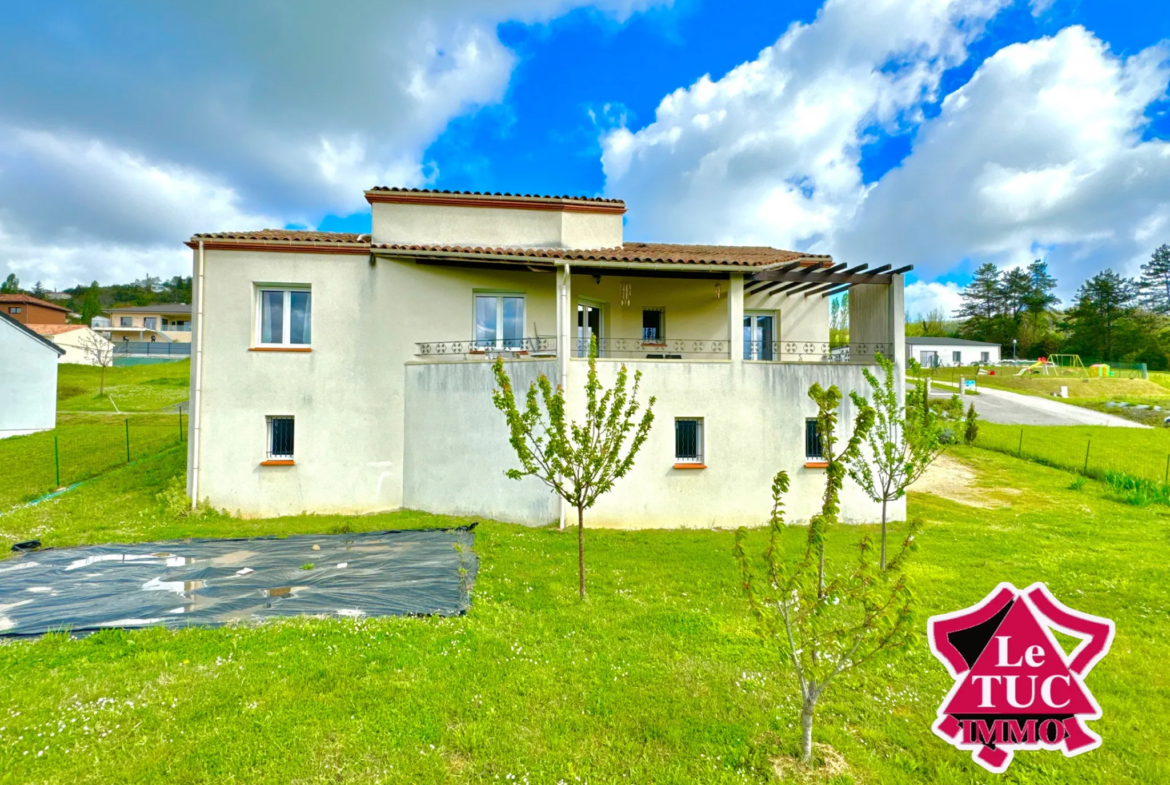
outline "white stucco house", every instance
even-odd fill
[[[56,419],[58,357],[65,351],[49,340],[0,311],[0,438],[22,435],[55,428]]]
[[[58,361],[67,364],[101,365],[103,357],[108,358],[105,363],[109,365],[113,356],[114,344],[89,327],[81,324],[47,325],[31,323],[28,327],[43,337],[48,339],[64,350]]]
[[[770,479],[782,467],[791,473],[790,518],[806,519],[817,509],[824,478],[807,389],[815,381],[844,391],[843,423],[854,416],[847,392],[868,389],[861,372],[880,350],[904,367],[903,269],[839,263],[825,256],[768,248],[626,242],[623,237],[624,203],[618,200],[375,188],[365,193],[372,210],[372,234],[272,230],[194,235],[187,243],[194,255],[192,402],[188,494],[222,508],[253,516],[311,512],[350,513],[406,508],[542,525],[562,518],[562,503],[535,479],[508,480],[503,471],[516,465],[503,416],[492,406],[492,360],[502,355],[519,390],[543,373],[568,391],[570,409],[582,411],[589,337],[598,338],[603,381],[610,384],[621,363],[642,374],[643,397],[657,396],[655,426],[633,469],[587,516],[588,525],[618,527],[725,527],[765,522],[770,506]],[[829,296],[849,289],[853,335],[848,346],[829,345]],[[850,482],[842,497],[844,520],[875,520],[879,510]]]
[[[939,337],[907,337],[906,342],[906,354],[918,361],[924,367],[933,367],[998,364],[1001,359],[1001,348],[999,344],[955,338]]]

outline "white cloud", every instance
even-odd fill
[[[842,229],[835,246],[840,254],[919,265],[919,274],[936,273],[965,258],[1019,265],[1036,256],[1046,256],[1067,293],[1084,277],[1110,264],[1130,273],[1164,237],[1170,217],[1170,145],[1160,140],[1142,140],[1148,106],[1165,96],[1168,78],[1167,49],[1160,44],[1123,60],[1111,54],[1106,45],[1081,27],[1069,27],[1055,36],[1004,48],[985,61],[968,83],[945,98],[940,115],[921,126],[912,152],[903,165],[887,174],[869,195],[855,223]]]
[[[205,1],[196,4],[108,3],[99,14],[79,0],[46,14],[30,5],[7,8],[0,35],[0,223],[6,242],[0,246],[0,277],[10,270],[60,286],[96,278],[108,282],[141,268],[163,276],[187,272],[190,260],[180,243],[194,232],[314,223],[327,213],[345,214],[365,208],[362,191],[375,184],[424,185],[428,178],[423,153],[452,118],[503,98],[517,58],[497,38],[496,24],[511,19],[537,24],[588,3],[620,21],[655,0],[448,0],[414,3],[356,0],[348,4]]]
[[[961,305],[960,287],[955,283],[915,281],[905,287],[904,304],[906,313],[916,318],[938,310],[949,320]]]
[[[815,250],[828,248],[837,229],[849,223],[868,193],[860,167],[861,149],[872,129],[896,130],[920,121],[920,105],[935,95],[942,72],[966,58],[966,45],[1003,3],[998,0],[828,0],[811,24],[794,24],[776,43],[720,79],[704,78],[663,98],[653,123],[639,130],[615,129],[602,138],[607,192],[631,201],[628,234],[641,239],[771,244]]]

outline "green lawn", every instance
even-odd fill
[[[798,749],[798,710],[789,668],[760,645],[740,596],[730,531],[588,531],[590,599],[575,599],[575,535],[484,521],[476,533],[481,566],[470,615],[457,619],[294,620],[216,630],[105,632],[77,641],[60,636],[0,644],[0,783],[240,782],[744,783],[772,781],[770,757]],[[836,747],[851,767],[836,783],[1150,783],[1170,781],[1163,729],[1170,720],[1170,692],[1163,653],[1170,640],[1170,582],[1165,559],[1170,508],[1118,505],[1095,481],[1071,491],[1070,474],[972,447],[952,453],[976,472],[975,507],[935,495],[911,494],[910,510],[927,521],[910,575],[925,616],[974,604],[1002,579],[1022,586],[1042,579],[1068,605],[1116,620],[1117,640],[1087,681],[1105,713],[1092,727],[1104,737],[1104,747],[1071,760],[1054,753],[1019,753],[1006,776],[992,776],[932,735],[929,726],[951,680],[921,640],[902,660],[838,683],[822,702],[814,738]],[[411,512],[359,517],[315,516],[243,521],[219,515],[177,519],[156,495],[180,481],[184,459],[176,448],[114,472],[53,500],[0,518],[0,544],[35,536],[52,545],[200,536],[364,530],[464,522]],[[841,527],[832,533],[830,560],[847,557],[866,527]],[[795,554],[805,533],[795,526],[783,542]],[[757,531],[750,545],[758,553],[764,534]]]
[[[1046,376],[1038,375],[1018,376],[1020,368],[994,368],[995,374],[985,373],[977,375],[978,386],[1044,397],[1051,397],[1059,392],[1062,386],[1068,387],[1069,403],[1079,404],[1081,399],[1107,400],[1112,398],[1121,399],[1137,399],[1145,397],[1167,398],[1166,388],[1152,380],[1119,377],[1091,378],[1068,376]],[[961,378],[972,378],[976,371],[973,367],[948,367],[924,369],[917,375],[922,378],[930,378],[957,385]]]
[[[58,488],[82,481],[185,440],[188,423],[185,414],[169,414],[99,415],[60,413],[54,430],[0,440],[0,514],[15,504],[28,501]]]
[[[105,369],[105,395],[99,394],[101,374],[101,368],[72,364],[61,364],[58,375],[58,410],[79,412],[138,412],[155,411],[187,401],[189,394],[190,360]]]
[[[977,445],[1015,455],[1020,451],[1022,433],[1022,454],[1024,458],[1073,471],[1083,471],[1088,451],[1088,474],[1099,478],[1110,472],[1119,472],[1159,483],[1165,482],[1170,454],[1170,430],[1121,428],[1101,426],[1023,426],[995,424],[980,422]]]

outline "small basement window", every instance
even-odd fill
[[[267,418],[268,438],[267,461],[292,461],[294,456],[295,422],[293,417],[285,416],[271,416]]]
[[[806,459],[810,461],[823,461],[824,459],[820,435],[818,431],[817,422],[817,418],[806,419],[805,435]]]
[[[676,464],[702,465],[704,461],[703,440],[703,420],[699,418],[676,418],[675,423],[676,445]]]
[[[647,308],[643,310],[643,316],[642,339],[646,342],[657,343],[665,341],[665,308]]]

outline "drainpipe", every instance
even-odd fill
[[[559,269],[557,302],[558,322],[557,332],[558,336],[558,367],[559,385],[567,398],[568,390],[568,373],[573,319],[571,306],[570,283],[571,268],[568,262],[556,264]],[[565,529],[568,513],[568,506],[565,500],[558,496],[560,503],[560,529]]]
[[[201,433],[201,402],[204,283],[204,265],[205,259],[204,242],[200,240],[198,250],[197,295],[197,307],[195,315],[195,355],[194,359],[190,425],[191,431],[191,494],[192,510],[198,506]]]

